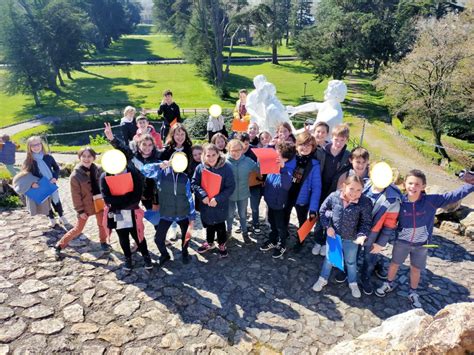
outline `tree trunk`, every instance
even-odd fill
[[[441,141],[441,131],[437,130],[438,129],[433,129],[433,134],[435,139],[435,143],[437,146],[435,150],[437,152],[450,161],[451,160],[446,151]]]
[[[71,73],[68,69],[68,71],[66,71],[67,78],[70,80],[73,80],[73,76],[72,78]]]
[[[226,75],[230,72],[231,56],[232,55],[234,39],[241,27],[241,25],[239,25],[236,30],[233,34],[230,39],[229,53],[227,58],[227,62],[225,71]]]
[[[41,104],[38,91],[34,89],[32,89],[32,93],[34,98],[35,104],[36,108],[37,107],[41,106]]]
[[[377,75],[380,68],[380,62],[379,60],[375,60],[374,63],[373,70],[373,74],[376,75]]]
[[[279,64],[278,60],[277,47],[278,49],[277,42],[278,41],[273,41],[272,44],[272,64],[276,64],[277,65]]]
[[[65,87],[66,86],[61,75],[60,71],[58,69],[57,76],[61,87]]]

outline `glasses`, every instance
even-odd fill
[[[230,152],[240,152],[243,150],[241,149],[231,149]]]

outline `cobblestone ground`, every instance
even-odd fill
[[[310,289],[320,271],[323,257],[310,255],[312,243],[308,243],[300,254],[289,251],[282,260],[273,260],[270,255],[260,252],[257,246],[263,237],[255,238],[255,243],[249,246],[243,245],[239,233],[229,249],[230,257],[221,260],[215,252],[202,256],[194,251],[202,241],[200,226],[195,229],[192,242],[192,260],[187,266],[181,262],[179,242],[169,233],[174,260],[161,269],[156,267],[151,273],[144,271],[140,255],[134,255],[136,268],[130,273],[121,272],[122,256],[115,233],[112,237],[113,252],[108,256],[101,254],[93,220],[89,221],[85,234],[92,239],[81,236],[66,249],[64,261],[56,261],[51,247],[65,232],[60,228],[48,229],[45,217],[30,217],[25,210],[0,213],[0,354],[45,353],[119,354],[170,353],[236,354],[253,352],[258,353],[312,354],[324,352],[340,341],[353,338],[378,325],[383,319],[410,308],[407,298],[407,267],[403,267],[399,279],[403,285],[384,299],[365,295],[360,299],[352,299],[348,287],[332,281],[319,295]],[[433,314],[447,304],[463,301],[472,301],[474,278],[474,243],[462,237],[438,235],[433,240],[441,247],[431,250],[427,270],[423,275],[421,296],[426,311]],[[147,224],[147,240],[155,259],[159,256],[153,241],[153,228]],[[61,194],[70,222],[75,220],[68,195]],[[67,191],[67,180],[61,179],[61,191]],[[294,235],[296,229],[290,225],[290,232]]]

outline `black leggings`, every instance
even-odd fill
[[[61,217],[63,216],[63,208],[60,200],[55,204],[51,199],[51,205],[52,207],[49,212],[48,215],[49,218],[53,218],[54,220],[55,216],[54,211]]]
[[[155,227],[156,231],[155,238],[155,242],[162,256],[169,256],[165,243],[166,235],[169,229],[173,222],[168,220],[160,219],[159,224]],[[176,222],[180,227],[182,236],[181,235],[182,245],[182,250],[183,254],[187,254],[188,243],[184,244],[186,234],[188,229],[189,223],[189,218],[184,219]]]
[[[145,259],[150,259],[149,253],[145,237],[140,243],[138,237],[136,225],[134,212],[132,212],[133,227],[129,228],[120,229],[116,230],[118,235],[120,244],[124,254],[127,259],[131,258],[132,254],[131,252],[130,245],[129,235],[131,235],[133,239],[136,243],[140,252]]]
[[[215,234],[217,234],[217,240],[219,245],[224,244],[226,243],[227,237],[226,230],[226,226],[225,222],[222,222],[217,224],[211,225],[205,225],[206,231],[206,239],[209,244],[215,243],[214,242],[215,238]]]

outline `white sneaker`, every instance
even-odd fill
[[[327,285],[327,280],[321,277],[319,277],[316,283],[315,283],[312,288],[314,290],[312,291],[319,292],[321,291],[323,287]]]
[[[69,224],[69,223],[65,216],[61,216],[59,219],[61,224],[65,225],[64,226]]]
[[[316,256],[320,254],[321,249],[321,245],[317,243],[316,242],[312,249],[312,254]]]
[[[326,245],[322,245],[324,246],[321,246],[320,253],[321,256],[326,256]]]
[[[359,298],[361,297],[361,293],[356,282],[352,283],[349,283],[349,287],[351,290],[352,296],[355,298]]]
[[[410,301],[413,308],[422,308],[422,305],[419,299],[419,295],[415,292],[411,292],[408,297]]]
[[[49,218],[49,220],[48,227],[53,228],[55,227],[57,223],[55,218]]]

